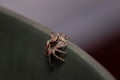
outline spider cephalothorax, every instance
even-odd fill
[[[51,60],[51,55],[52,55],[56,58],[64,62],[64,59],[58,56],[56,53],[57,52],[60,54],[65,54],[67,53],[63,50],[61,49],[64,48],[68,45],[68,41],[66,40],[68,40],[68,36],[62,33],[53,33],[53,31],[50,35],[50,40],[47,41],[46,46],[46,53],[48,57],[49,64],[52,65]]]

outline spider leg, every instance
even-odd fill
[[[52,65],[51,60],[51,58],[49,54],[48,56],[48,60],[50,65]]]
[[[69,43],[65,42],[63,47],[66,47],[68,44]]]
[[[55,54],[55,51],[53,51],[53,56],[54,56],[58,59],[64,62],[65,60],[61,58]]]
[[[66,54],[67,52],[57,49],[56,50],[56,51],[61,53]]]

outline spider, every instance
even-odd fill
[[[48,61],[50,65],[52,65],[51,60],[51,55],[52,55],[56,58],[63,62],[65,61],[65,60],[57,55],[56,56],[56,52],[59,52],[59,54],[66,54],[66,52],[62,50],[60,50],[68,45],[67,39],[68,41],[68,36],[62,33],[53,33],[53,31],[50,35],[50,40],[47,41],[46,46],[46,53],[48,57]]]

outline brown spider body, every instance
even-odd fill
[[[60,49],[66,47],[68,44],[67,39],[68,41],[68,36],[64,35],[66,34],[60,33],[53,33],[53,31],[51,35],[50,33],[50,40],[47,41],[46,46],[46,53],[48,57],[49,64],[52,65],[51,60],[51,55],[52,55],[56,58],[64,62],[65,60],[57,55],[56,56],[56,52],[59,52],[59,54],[66,54],[66,52]]]

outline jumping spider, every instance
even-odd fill
[[[68,41],[66,40],[68,40],[68,36],[62,33],[53,33],[53,31],[50,35],[50,40],[47,41],[46,46],[46,52],[48,59],[49,64],[52,65],[51,59],[51,55],[52,55],[57,59],[58,59],[63,62],[66,61],[62,58],[60,57],[55,53],[58,52],[60,54],[65,54],[67,53],[63,50],[61,49],[67,46],[68,45]]]

